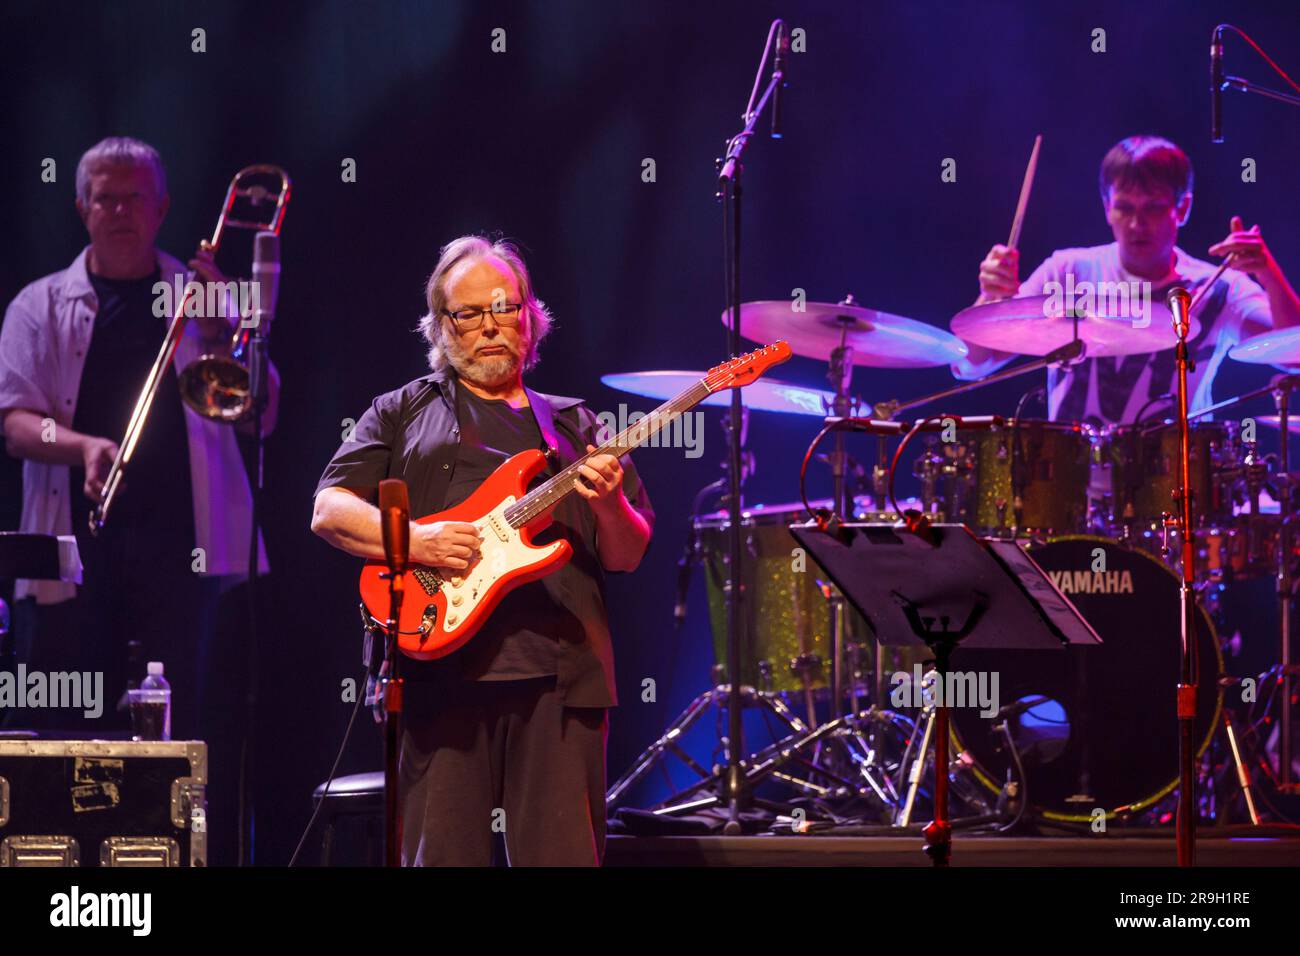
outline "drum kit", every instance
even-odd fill
[[[999,673],[1001,708],[993,719],[970,707],[954,712],[948,779],[969,825],[1095,826],[1099,807],[1107,819],[1143,825],[1166,822],[1178,780],[1170,696],[1179,672],[1179,523],[1172,518],[1180,452],[1177,423],[1159,417],[1106,427],[1023,417],[1024,398],[1011,417],[932,417],[903,464],[920,485],[916,498],[893,500],[890,446],[911,426],[899,413],[1054,364],[1173,348],[1178,341],[1163,305],[1154,305],[1147,325],[1085,313],[1052,316],[1040,296],[970,306],[952,318],[950,333],[927,323],[863,307],[849,297],[838,303],[759,301],[741,305],[741,335],[754,341],[787,340],[796,354],[828,363],[832,391],[764,379],[742,393],[746,411],[819,417],[835,438],[832,499],[742,508],[741,611],[745,644],[738,675],[727,671],[726,636],[730,514],[725,477],[696,495],[680,588],[694,565],[703,568],[715,654],[714,681],[609,790],[610,809],[626,804],[632,788],[669,756],[681,758],[698,778],[652,808],[657,815],[681,815],[698,809],[721,774],[688,757],[681,742],[690,725],[727,704],[729,678],[742,682],[746,707],[779,724],[774,743],[745,757],[745,767],[764,769],[762,807],[776,814],[777,827],[887,833],[910,827],[924,788],[933,707],[898,706],[890,694],[891,675],[910,674],[927,651],[885,647],[813,565],[802,566],[790,527],[811,521],[900,522],[908,515],[964,524],[979,537],[1010,539],[1028,552],[1104,641],[1100,648],[1056,656],[958,649],[953,658],[964,668]],[[1251,825],[1262,821],[1257,778],[1268,778],[1271,793],[1290,792],[1290,713],[1289,603],[1297,553],[1287,529],[1292,491],[1285,438],[1277,455],[1262,455],[1255,435],[1300,430],[1288,413],[1293,377],[1283,374],[1263,388],[1191,413],[1190,453],[1199,657],[1197,749],[1201,816],[1226,822],[1239,805]],[[856,366],[902,369],[950,365],[966,356],[968,343],[1032,358],[1015,368],[909,401],[864,402],[848,393]],[[1272,580],[1280,619],[1274,635],[1264,614],[1235,639],[1271,648],[1265,673],[1229,674],[1219,636],[1221,595],[1239,582]],[[1248,338],[1230,353],[1237,360],[1286,368],[1300,365],[1300,329]],[[606,385],[652,399],[670,395],[700,373],[666,370],[606,376]],[[845,435],[865,431],[876,444],[874,467],[856,468],[844,449]],[[1279,415],[1208,419],[1264,395],[1276,399]]]

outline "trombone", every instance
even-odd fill
[[[240,321],[235,331],[231,357],[204,355],[183,369],[178,379],[182,399],[204,418],[224,422],[238,421],[252,407],[244,347],[247,334]],[[282,168],[259,163],[240,170],[231,181],[209,245],[216,254],[226,228],[280,232],[291,189],[290,177]],[[137,446],[159,386],[179,344],[186,322],[185,307],[199,284],[187,281],[170,323],[161,348],[134,407],[124,436],[89,519],[89,530],[95,535],[103,528],[126,469]],[[241,204],[240,212],[235,213],[236,202]]]

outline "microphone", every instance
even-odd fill
[[[257,305],[250,323],[241,318],[241,338],[247,337],[247,354],[250,395],[258,415],[266,407],[268,378],[266,366],[267,358],[266,343],[277,303],[280,271],[280,242],[277,234],[271,231],[258,231],[254,240],[252,274]]]
[[[904,431],[906,426],[901,422],[861,417],[845,417],[829,416],[824,419],[824,424],[833,428],[879,435],[895,436],[899,435]]]
[[[784,74],[785,63],[790,44],[786,25],[784,21],[777,19],[776,47],[774,59],[773,74],[777,82],[773,92],[771,122],[771,138],[776,139],[782,138],[782,90],[786,85]]]
[[[266,327],[261,324],[265,320],[268,324],[274,317],[277,300],[280,275],[280,242],[277,234],[270,231],[258,231],[254,241],[254,252],[252,272],[252,280],[257,283],[258,301],[253,327],[261,330],[265,334]]]
[[[1221,95],[1224,82],[1222,61],[1223,51],[1222,26],[1215,28],[1210,49],[1211,57],[1210,65],[1211,79],[1211,135],[1213,143],[1223,143],[1221,105]]]
[[[1179,339],[1185,339],[1189,329],[1189,312],[1191,297],[1188,291],[1180,286],[1174,286],[1167,292],[1167,303],[1171,311],[1174,329]]]
[[[402,479],[384,479],[379,482],[379,507],[381,514],[381,530],[386,563],[395,575],[406,572],[409,558],[410,530],[410,511],[407,485]]]

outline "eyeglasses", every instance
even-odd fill
[[[141,205],[150,198],[139,192],[134,192],[126,194],[115,194],[103,193],[92,196],[91,205],[100,211],[116,209],[119,205],[131,208]]]
[[[466,308],[454,311],[443,310],[443,313],[454,321],[459,331],[463,332],[474,331],[482,326],[484,314],[491,313],[495,323],[502,327],[514,327],[518,325],[523,307],[522,303],[505,303],[487,308],[476,307]]]

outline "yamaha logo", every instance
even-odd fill
[[[1049,571],[1049,576],[1056,587],[1064,594],[1134,594],[1132,575],[1130,571],[1095,572],[1090,570],[1077,570],[1075,571]]]

